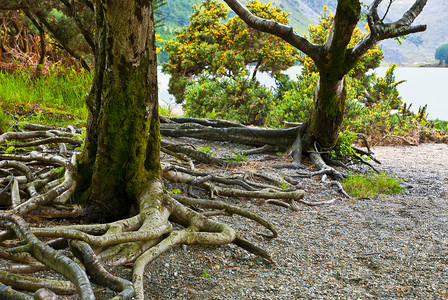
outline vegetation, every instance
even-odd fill
[[[410,26],[426,4],[426,0],[417,0],[413,6],[400,19],[395,22],[384,24],[378,14],[378,7],[381,1],[374,1],[367,14],[368,27],[370,31],[369,35],[359,41],[352,47],[351,43],[356,27],[361,17],[361,5],[360,1],[339,0],[330,34],[323,45],[315,44],[308,39],[293,32],[292,28],[271,20],[260,18],[251,13],[236,0],[224,0],[249,26],[261,31],[270,33],[281,38],[299,50],[305,53],[314,63],[319,74],[319,78],[315,88],[314,108],[309,119],[305,122],[294,146],[295,165],[300,164],[302,150],[317,146],[322,150],[330,152],[335,145],[344,119],[347,95],[347,75],[356,70],[360,60],[380,41],[426,30],[426,25]]]
[[[228,161],[233,162],[244,162],[248,160],[247,154],[246,156],[244,153],[238,152],[236,153],[235,153],[233,157],[227,158]]]
[[[14,58],[26,63],[32,61],[36,68],[36,75],[49,64],[57,62],[61,62],[66,65],[77,65],[89,70],[93,59],[94,44],[93,39],[94,16],[92,3],[85,1],[48,1],[44,2],[31,0],[23,1],[10,1],[16,9],[8,9],[8,2],[3,3],[0,8],[2,27],[6,29],[1,31],[0,35],[3,41],[2,46],[6,58]],[[30,60],[29,53],[34,56]]]
[[[303,65],[303,70],[296,80],[280,73],[275,74],[277,85],[276,89],[268,89],[247,79],[247,76],[239,75],[232,78],[223,75],[212,77],[208,74],[200,74],[188,81],[184,96],[185,100],[184,109],[188,116],[226,119],[251,124],[265,124],[275,127],[281,127],[284,122],[304,122],[309,119],[314,108],[314,101],[315,89],[319,76],[315,65],[309,56],[302,56],[299,61]],[[379,46],[369,49],[346,78],[346,99],[344,119],[342,125],[342,129],[379,137],[387,134],[398,135],[403,135],[415,130],[417,122],[425,126],[426,122],[423,108],[415,115],[400,96],[397,87],[404,81],[396,80],[394,73],[396,65],[391,65],[383,78],[376,76],[371,70],[378,67],[384,55]],[[308,28],[308,38],[312,43],[323,44],[328,38],[335,16],[325,7],[322,15],[319,19],[319,23]],[[351,38],[349,46],[353,46],[368,35],[356,27]],[[209,43],[209,47],[219,47]]]
[[[92,73],[82,70],[75,70],[71,68],[55,67],[49,69],[46,75],[35,79],[33,82],[30,82],[30,75],[33,71],[26,68],[19,67],[12,73],[6,73],[0,70],[0,105],[6,120],[11,121],[23,121],[36,122],[51,125],[58,125],[71,124],[78,125],[86,120],[87,114],[84,97],[90,86],[92,78]]]
[[[439,62],[440,65],[445,64],[445,65],[448,64],[448,43],[446,44],[444,44],[437,48],[435,54],[435,58],[440,61]]]
[[[350,173],[347,179],[342,181],[342,184],[345,190],[351,195],[357,198],[369,198],[374,196],[383,195],[396,194],[400,193],[404,191],[404,187],[401,186],[402,180],[399,179],[394,175],[384,173],[376,174],[362,174]]]
[[[160,119],[158,111],[156,41],[152,2],[143,2],[135,0],[114,0],[106,2],[94,0],[95,26],[95,67],[91,86],[85,98],[88,112],[84,143],[79,139],[85,134],[82,130],[71,127],[63,128],[24,123],[18,130],[0,135],[1,202],[8,209],[0,211],[0,239],[8,249],[1,257],[16,265],[32,263],[39,271],[51,269],[65,276],[71,283],[59,280],[49,281],[45,278],[30,286],[29,282],[36,282],[35,278],[6,272],[13,289],[0,282],[0,299],[57,298],[51,288],[63,294],[78,293],[79,299],[96,299],[91,281],[115,290],[117,299],[144,299],[145,266],[159,255],[178,244],[220,245],[233,243],[267,260],[273,261],[268,253],[243,238],[230,226],[213,221],[195,207],[207,207],[221,212],[240,215],[257,222],[272,233],[269,237],[276,238],[277,232],[271,223],[258,216],[219,201],[191,198],[169,193],[164,180],[211,187],[211,192],[220,195],[255,198],[300,200],[305,194],[301,189],[280,192],[268,184],[252,183],[204,172],[197,173],[191,160],[175,151],[189,150],[196,159],[210,158],[205,153],[161,139]],[[29,224],[29,214],[36,210],[37,217],[76,218],[82,224],[33,228]],[[109,273],[103,265],[127,265],[132,263],[133,267],[132,282]],[[161,166],[161,149],[172,157],[191,162],[186,168],[176,163]],[[211,181],[219,183],[236,182],[245,189],[224,188],[207,184]],[[10,10],[29,3],[22,0],[16,3],[7,1]],[[24,287],[37,291],[32,296],[17,290]],[[239,163],[220,161],[227,166],[235,166]],[[65,242],[54,246],[52,239]],[[47,75],[40,74],[31,80],[37,83],[37,78]],[[77,149],[83,145],[81,154]],[[43,285],[49,289],[38,289]]]
[[[293,122],[304,122],[310,117],[314,107],[314,89],[319,78],[318,70],[312,60],[309,56],[305,56],[300,59],[300,62],[303,67],[301,75],[294,81],[285,76],[278,79],[279,87],[274,98],[271,102],[272,106],[267,120],[269,125],[276,126],[280,126],[284,121]],[[372,103],[381,103],[388,97],[380,96],[378,90],[382,88],[382,92],[398,97],[398,92],[395,87],[401,82],[395,83],[391,83],[388,77],[383,79],[368,74],[368,71],[378,67],[384,55],[379,47],[375,46],[367,51],[357,64],[348,74],[346,78],[346,87],[347,93],[345,121],[349,123],[356,120],[367,111],[361,112],[363,106],[368,106]],[[319,19],[319,23],[313,26],[309,26],[308,32],[310,42],[317,44],[324,44],[329,36],[332,25],[334,21],[334,15],[324,7],[324,11],[322,15]],[[364,38],[368,33],[363,34],[359,28],[355,28],[349,46],[353,46]],[[356,128],[348,127],[347,129],[363,132],[371,128],[370,124],[365,123],[361,128]],[[387,81],[388,85],[380,87],[378,85],[380,81]],[[395,65],[387,72],[393,76],[393,72]],[[380,113],[388,113],[388,110],[382,107]]]
[[[255,77],[258,71],[264,71],[276,75],[294,65],[298,53],[293,47],[273,36],[250,28],[237,16],[224,23],[227,19],[228,10],[224,4],[219,4],[213,0],[206,0],[198,7],[194,6],[194,11],[190,19],[190,24],[176,33],[176,38],[166,43],[164,49],[169,55],[169,62],[163,64],[163,71],[171,75],[169,85],[169,92],[175,96],[178,104],[185,100],[190,109],[196,112],[201,113],[199,108],[203,103],[195,103],[199,98],[207,104],[203,109],[202,116],[213,111],[210,107],[221,102],[220,108],[230,104],[237,109],[246,102],[250,102],[247,106],[254,106],[252,92],[257,92],[258,88]],[[287,14],[280,9],[269,4],[265,5],[255,0],[248,4],[248,8],[256,14],[264,17],[273,19],[283,24],[288,24]],[[195,84],[195,79],[199,76],[200,85],[212,90],[208,93],[202,93],[198,99],[198,91],[191,92],[185,91],[188,85]],[[251,63],[254,67],[251,75],[248,74],[247,67]],[[225,95],[221,96],[219,92],[223,87]],[[230,82],[233,87],[225,88]],[[220,109],[218,116],[222,118]],[[232,98],[238,98],[232,102]]]
[[[89,71],[93,64],[95,47],[94,34],[95,21],[94,16],[94,1],[77,0],[45,1],[30,0],[16,1],[12,0],[0,2],[0,37],[1,43],[0,52],[3,58],[9,62],[13,59],[24,65],[35,68],[33,76],[38,76],[41,72],[45,72],[48,67],[55,63],[60,65],[81,67]],[[163,10],[166,3],[162,0],[153,0],[156,27],[161,28],[166,17]],[[15,68],[15,64],[6,64],[2,63],[1,68],[10,71]]]
[[[352,146],[354,143],[356,139],[356,135],[352,132],[348,130],[343,131],[345,132],[339,133],[338,139],[336,145],[333,149],[330,154],[330,156],[332,159],[336,158],[340,159],[344,159],[351,158],[355,152]]]

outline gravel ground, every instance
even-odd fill
[[[329,187],[322,185],[318,179],[302,179],[301,184],[307,193],[306,200],[315,201],[337,199],[335,204],[315,207],[300,205],[300,211],[294,212],[254,200],[240,199],[225,199],[229,202],[264,216],[275,224],[279,232],[279,238],[269,240],[256,234],[265,230],[252,222],[239,218],[219,217],[219,220],[231,224],[241,234],[272,254],[275,264],[269,264],[233,245],[215,247],[193,246],[179,246],[158,258],[147,267],[147,299],[154,299],[443,299],[448,298],[448,235],[446,224],[448,220],[448,144],[423,144],[416,147],[399,146],[393,147],[378,147],[374,149],[375,155],[382,163],[378,168],[396,174],[403,179],[408,188],[405,193],[393,196],[382,196],[374,199],[346,200]]]

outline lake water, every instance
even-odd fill
[[[427,113],[428,119],[433,119],[448,120],[448,68],[432,68],[396,67],[395,74],[396,81],[407,80],[397,87],[404,101],[412,105],[411,111],[417,112],[420,106],[428,104]],[[163,74],[160,67],[158,68],[159,82],[159,98],[161,105],[175,105],[174,97],[168,93],[168,87],[169,75]],[[274,81],[268,74],[260,74],[257,77],[260,82],[269,87],[276,85]],[[293,78],[300,73],[301,67],[293,67],[284,72]],[[379,76],[384,76],[388,67],[379,67],[374,72]]]

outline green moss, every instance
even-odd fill
[[[81,176],[87,175],[91,180],[84,188],[90,186],[90,190],[85,190],[88,196],[80,194],[79,201],[85,201],[107,207],[111,214],[126,214],[129,208],[137,203],[137,199],[149,181],[160,176],[160,161],[159,157],[160,145],[160,129],[154,85],[148,84],[148,71],[152,63],[151,59],[146,59],[138,66],[127,64],[121,64],[117,71],[109,71],[104,74],[103,81],[104,87],[99,117],[95,122],[99,126],[95,129],[97,133],[97,146],[94,152],[88,154],[85,152],[80,158]]]

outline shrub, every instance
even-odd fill
[[[269,108],[272,95],[268,89],[251,80],[244,76],[237,76],[233,79],[229,78],[215,79],[209,79],[203,73],[193,82],[187,85],[185,93],[185,103],[184,108],[187,116],[195,117],[218,118],[226,119],[249,124],[255,124],[260,125],[264,124]]]
[[[290,80],[288,76],[285,75],[276,77],[278,88],[273,101],[271,101],[271,105],[269,111],[267,123],[272,126],[277,127],[281,125],[283,121],[294,122],[303,122],[309,117],[314,107],[313,102],[314,89],[318,78],[318,73],[312,73],[311,74],[299,76],[297,81]]]

